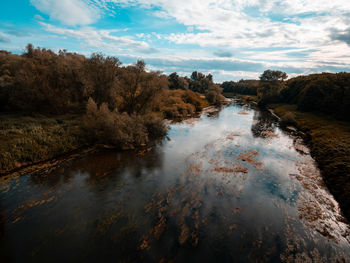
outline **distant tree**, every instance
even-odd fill
[[[214,84],[209,87],[205,95],[205,96],[209,103],[213,104],[214,105],[220,105],[225,99],[225,98],[222,94],[222,90],[219,86]]]
[[[265,70],[261,76],[260,77],[260,81],[259,87],[257,91],[258,99],[260,105],[264,105],[266,104],[280,101],[281,98],[280,93],[285,87],[283,80],[287,78],[287,74],[285,72],[279,71],[269,70]]]
[[[208,74],[206,77],[209,81],[213,82],[213,75],[212,74]]]
[[[257,80],[245,80],[241,79],[239,82],[229,81],[223,82],[221,85],[222,90],[223,88],[223,92],[231,92],[236,94],[253,95],[257,95],[257,88],[259,87],[259,83],[261,83]]]
[[[288,77],[286,73],[281,71],[275,70],[265,70],[261,76],[260,75],[260,80],[263,81],[281,81],[285,80]]]
[[[29,44],[27,44],[26,48],[26,52],[24,53],[28,58],[32,58],[33,57],[35,48],[34,47],[30,42]]]
[[[192,91],[202,93],[200,94],[205,94],[212,85],[214,85],[212,75],[210,74],[206,76],[203,73],[195,71],[191,74],[191,77],[189,83],[189,87]]]
[[[187,90],[189,87],[189,85],[186,79],[179,76],[177,76],[179,75],[175,72],[168,76],[169,85],[169,89],[178,89]]]

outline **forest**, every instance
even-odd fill
[[[350,73],[343,72],[339,73],[322,73],[296,77],[286,80],[287,76],[285,72],[274,70],[267,70],[260,76],[260,80],[241,80],[237,82],[231,81],[222,83],[221,87],[224,93],[230,93],[246,95],[258,95],[257,101],[261,105],[266,105],[270,103],[284,103],[297,105],[298,110],[304,112],[311,112],[327,114],[337,119],[350,120],[349,111],[350,113]]]
[[[53,157],[59,153],[74,149],[82,145],[106,144],[119,149],[131,149],[145,146],[151,141],[166,135],[167,129],[163,119],[180,120],[194,116],[205,107],[211,105],[220,105],[224,99],[219,86],[214,83],[211,75],[206,75],[195,71],[190,78],[183,78],[174,73],[169,76],[157,71],[147,71],[145,62],[141,60],[132,65],[123,66],[118,58],[95,53],[88,57],[61,49],[58,53],[28,44],[24,53],[20,55],[0,50],[0,113],[2,114],[0,143],[2,147],[0,169],[3,172],[25,163],[36,161],[46,157]]]
[[[221,88],[222,88],[224,93],[230,93],[248,95],[257,95],[257,90],[259,86],[259,81],[257,80],[245,80],[241,79],[241,80],[237,82],[233,81],[226,81],[221,84]]]

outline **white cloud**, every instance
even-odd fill
[[[134,40],[130,37],[126,36],[116,36],[111,34],[115,32],[120,30],[99,30],[92,27],[84,27],[77,29],[72,29],[57,27],[43,22],[39,22],[44,26],[46,31],[66,37],[67,36],[76,38],[84,41],[90,47],[98,48],[103,49],[110,52],[126,52],[153,53],[157,51],[154,48],[150,47],[149,44],[143,41],[138,41]]]
[[[105,53],[119,54],[142,55],[152,68],[167,71],[181,71],[189,73],[193,70],[216,73],[219,80],[234,78],[255,78],[266,68],[280,69],[286,71],[291,75],[333,70],[350,69],[350,30],[350,1],[338,0],[213,0],[31,0],[32,4],[44,13],[66,25],[81,26],[74,29],[55,26],[41,22],[49,32],[66,37],[73,37],[81,41],[82,45],[96,48]],[[151,25],[147,25],[146,30],[132,28],[135,35],[117,36],[114,30],[104,30],[89,26],[106,14],[118,16],[117,7],[134,7],[150,9],[146,12],[160,19],[169,19],[165,22],[170,23],[175,20],[186,28],[181,32],[172,33],[171,31],[153,32]],[[157,55],[151,45],[154,44],[160,46]],[[187,49],[186,44],[196,46]]]
[[[0,43],[8,43],[12,41],[8,38],[8,37],[4,35],[0,32]]]
[[[44,13],[49,15],[51,19],[57,20],[66,25],[74,26],[77,25],[88,25],[93,23],[97,21],[100,17],[100,10],[91,1],[83,0],[30,0],[32,4],[40,11]]]
[[[329,40],[329,27],[346,28],[348,24],[347,18],[350,12],[350,1],[342,0],[327,1],[323,0],[291,0],[281,1],[273,0],[269,1],[263,0],[240,0],[234,1],[226,0],[140,0],[108,0],[117,4],[133,6],[138,5],[144,8],[160,7],[163,15],[174,18],[183,25],[205,31],[204,33],[196,33],[190,32],[167,35],[168,40],[177,44],[197,44],[201,46],[214,46],[218,45],[228,47],[261,47],[282,46],[307,47],[327,44]],[[251,14],[245,8],[254,8],[256,14]],[[276,14],[280,17],[279,21],[273,18]]]
[[[333,66],[334,70],[350,68],[350,58],[345,54],[350,54],[350,45],[344,44],[349,42],[348,33],[350,21],[350,1],[346,0],[272,0],[268,1],[264,0],[170,0],[108,0],[121,6],[137,6],[151,9],[155,7],[157,13],[161,12],[162,17],[174,18],[177,22],[197,31],[188,30],[185,32],[164,34],[160,37],[174,44],[191,44],[210,49],[215,48],[224,50],[247,49],[254,50],[238,54],[251,61],[272,61],[267,66],[290,68],[303,68],[303,72],[317,72],[317,70],[326,70]],[[265,51],[273,47],[281,50],[275,51]],[[324,64],[325,60],[329,64]]]

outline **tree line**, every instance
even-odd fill
[[[241,79],[241,80],[237,82],[233,81],[228,81],[224,82],[221,84],[221,88],[222,88],[224,93],[234,93],[246,95],[257,95],[257,91],[260,82],[257,80],[245,80]]]
[[[57,53],[47,49],[38,47],[28,44],[24,53],[19,55],[2,50],[0,52],[0,112],[22,112],[26,114],[35,114],[35,113],[56,115],[69,114],[76,114],[85,115],[87,133],[92,140],[104,141],[108,138],[108,142],[121,147],[130,147],[134,145],[145,145],[151,138],[162,136],[167,132],[161,121],[165,118],[181,119],[193,115],[209,103],[218,105],[223,99],[220,87],[214,84],[211,74],[207,76],[198,72],[193,72],[191,78],[180,77],[175,73],[168,76],[158,71],[147,71],[145,62],[141,60],[132,65],[124,66],[118,58],[95,53],[88,57],[82,55],[61,50]]]
[[[283,103],[296,104],[299,111],[309,111],[322,113],[332,115],[340,119],[350,120],[350,90],[350,73],[343,72],[339,73],[327,73],[313,74],[305,76],[299,76],[286,80],[288,75],[284,72],[276,70],[266,70],[261,75],[259,80],[241,80],[238,82],[224,82],[221,86],[224,92],[230,92],[248,95],[257,95],[259,105],[266,105],[270,103]]]

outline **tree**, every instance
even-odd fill
[[[85,92],[88,97],[91,95],[95,102],[99,105],[105,102],[108,103],[109,107],[114,108],[115,106],[115,98],[117,90],[117,76],[119,67],[121,63],[118,58],[109,56],[106,57],[100,53],[93,53],[89,59],[85,63],[85,73],[86,77],[85,82]]]
[[[261,76],[260,75],[260,80],[263,81],[281,81],[285,80],[288,77],[286,73],[281,71],[275,70],[265,70]]]
[[[264,105],[268,103],[271,103],[276,102],[280,100],[280,93],[285,87],[283,80],[287,78],[287,74],[286,73],[281,71],[265,70],[261,76],[260,77],[260,83],[257,92],[259,103],[260,105]]]
[[[170,74],[168,78],[169,84],[169,89],[178,89],[187,90],[189,86],[189,85],[185,78],[180,77],[175,71],[174,73]]]
[[[205,96],[209,103],[216,105],[220,105],[225,99],[225,98],[222,94],[222,90],[219,86],[214,84],[209,87],[205,95]]]
[[[208,90],[210,87],[214,85],[211,73],[207,76],[200,72],[195,71],[191,74],[191,78],[189,81],[189,87],[192,91],[202,93],[200,94],[205,94]]]
[[[152,107],[158,96],[162,90],[168,87],[168,81],[166,76],[161,74],[161,72],[145,72],[145,61],[140,60],[134,65],[123,68],[119,71],[118,77],[119,85],[118,84],[117,100],[118,110],[121,112],[126,112],[129,114],[144,114]]]

